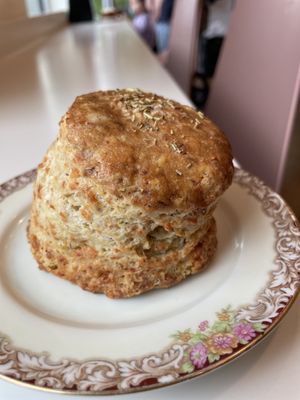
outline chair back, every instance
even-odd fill
[[[202,7],[203,1],[201,0],[175,0],[174,8],[173,10],[169,43],[169,52],[166,67],[179,85],[188,96],[190,95],[192,78],[196,70],[196,66],[198,50],[199,31],[202,12]]]
[[[236,2],[230,22],[228,34],[223,47],[207,103],[206,112],[223,130],[229,138],[233,147],[234,155],[244,168],[260,177],[275,190],[279,191],[281,184],[298,100],[300,81],[300,2],[288,0],[242,0]]]

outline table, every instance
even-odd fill
[[[0,61],[0,179],[1,183],[27,170],[34,168],[40,161],[46,149],[57,134],[59,119],[77,95],[95,90],[128,87],[137,87],[162,94],[186,104],[190,103],[188,99],[137,36],[127,21],[118,20],[67,26],[50,37]],[[300,317],[298,300],[279,328],[261,344],[238,360],[206,376],[165,389],[123,396],[124,400],[137,398],[142,399],[197,399],[248,400],[297,398],[300,350]],[[20,387],[4,381],[0,381],[0,399],[6,400],[13,399],[32,400],[61,399],[62,395],[42,392]],[[82,399],[87,397],[69,395],[68,399]]]

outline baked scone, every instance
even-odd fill
[[[212,215],[219,197],[231,183],[233,172],[231,148],[223,133],[206,117],[192,108],[154,94],[131,89],[91,93],[79,96],[62,119],[58,138],[50,148],[38,169],[28,233],[28,237],[33,254],[40,268],[66,279],[92,292],[102,292],[112,298],[131,297],[153,289],[169,287],[202,270],[216,250],[216,225]]]

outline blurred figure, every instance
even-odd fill
[[[174,0],[163,0],[161,5],[160,12],[155,24],[155,30],[156,48],[158,53],[162,53],[163,51],[167,50],[169,41],[170,27],[171,20],[173,8]]]
[[[200,35],[198,67],[193,80],[192,91],[192,99],[197,108],[201,109],[205,108],[205,104],[208,97],[212,78],[213,78],[218,60],[221,48],[228,29],[229,21],[235,0],[204,0],[204,11],[206,12],[207,16],[206,22]]]
[[[146,9],[144,0],[130,0],[130,8],[133,13],[133,17],[132,22],[135,29],[148,45],[153,51],[155,44],[155,37],[153,27],[151,23],[150,16]]]
[[[91,21],[93,16],[92,15],[92,11],[91,6],[89,0],[69,0],[69,11],[70,9],[69,16],[69,20],[71,23],[78,22]]]
[[[207,0],[205,1],[207,8],[207,22],[206,27],[202,33],[201,38],[201,66],[200,70],[207,78],[211,78],[214,74],[217,62],[224,38],[227,33],[230,15],[234,5],[234,0]]]

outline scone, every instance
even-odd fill
[[[213,215],[218,199],[232,181],[233,170],[231,148],[223,133],[206,117],[192,108],[154,94],[130,89],[91,93],[79,96],[62,119],[58,138],[50,148],[38,169],[28,233],[28,237],[33,254],[40,268],[72,282],[89,291],[103,293],[112,298],[131,297],[153,289],[169,287],[202,270],[216,251],[216,226]]]

